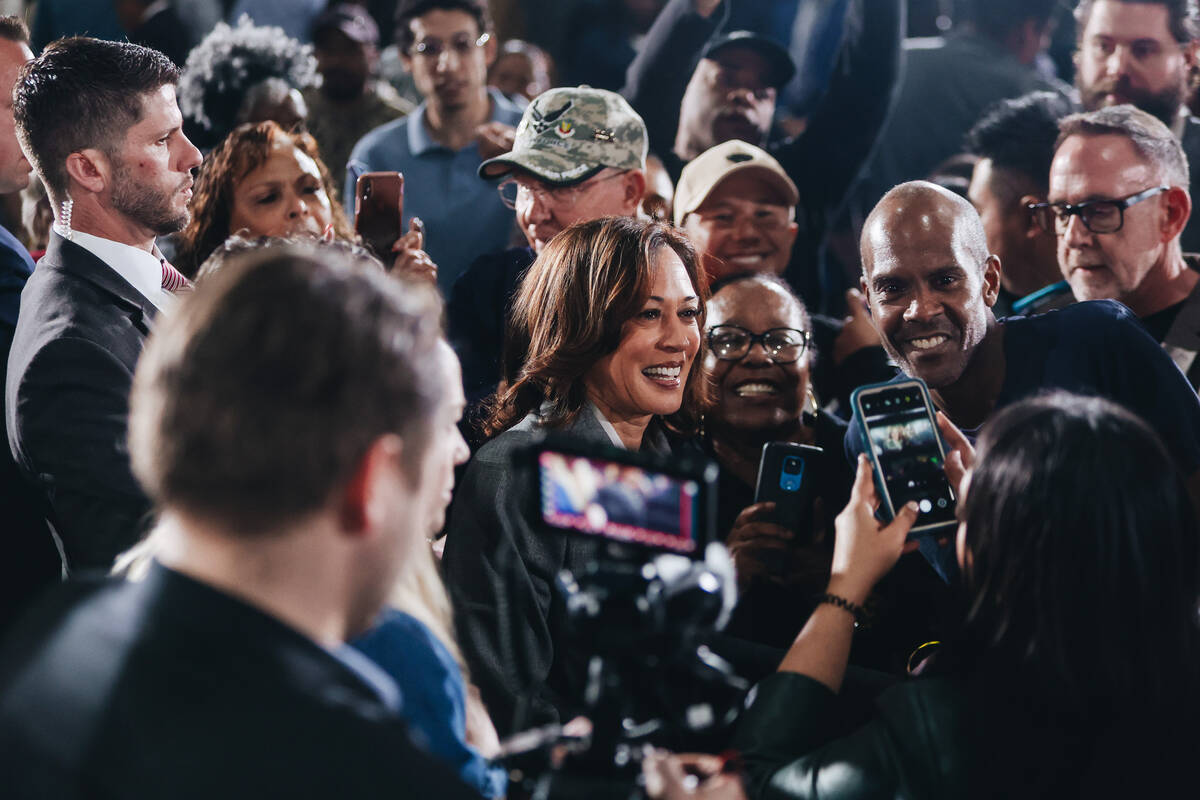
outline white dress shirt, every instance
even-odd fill
[[[115,271],[155,306],[159,312],[170,311],[178,298],[162,288],[162,256],[155,245],[153,253],[121,243],[72,229],[68,238],[94,255]]]

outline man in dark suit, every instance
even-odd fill
[[[175,302],[173,291],[186,283],[158,253],[154,237],[179,230],[188,222],[193,170],[202,158],[183,134],[174,90],[179,70],[162,54],[136,45],[78,37],[56,41],[24,69],[14,93],[14,114],[21,145],[44,181],[56,218],[47,251],[22,294],[20,313],[8,365],[6,389],[6,424],[10,447],[19,467],[47,495],[67,570],[110,567],[114,556],[136,542],[150,505],[130,474],[125,438],[127,399],[134,367],[155,316]]]
[[[394,586],[408,580],[427,538],[441,526],[456,464],[465,460],[466,448],[454,425],[463,408],[450,389],[458,380],[454,354],[440,337],[438,299],[431,288],[403,285],[380,269],[328,245],[270,247],[237,256],[157,327],[138,366],[131,403],[130,448],[134,472],[163,513],[147,544],[154,556],[144,580],[69,581],[21,622],[0,657],[0,780],[6,798],[90,798],[435,797],[441,800],[475,797],[441,761],[413,747],[401,718],[403,698],[386,673],[344,643],[371,625]]]
[[[0,630],[6,626],[26,600],[40,588],[56,579],[59,572],[59,559],[45,521],[44,499],[22,477],[6,446],[0,446],[0,520],[4,533],[0,539],[7,555],[0,567]],[[30,33],[19,16],[0,17],[0,193],[11,193],[24,188],[29,182],[30,165],[22,152],[15,133],[10,92],[24,64],[33,58],[28,42]],[[34,269],[34,263],[25,247],[9,230],[0,225],[0,376],[6,364],[17,322],[21,291]],[[0,392],[0,414],[4,408],[3,396]]]

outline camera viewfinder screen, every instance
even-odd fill
[[[943,469],[943,457],[938,444],[936,431],[921,392],[913,388],[899,387],[865,395],[860,400],[862,418],[866,425],[874,455],[880,466],[893,509],[897,510],[910,500],[917,502],[921,512],[917,525],[922,526],[951,522],[955,520],[955,500]]]
[[[700,489],[698,481],[647,471],[635,466],[546,450],[538,454],[541,509],[543,521],[550,526],[688,554],[695,549],[695,527]]]

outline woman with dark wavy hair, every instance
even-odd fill
[[[561,618],[550,611],[556,577],[562,568],[578,568],[595,557],[595,543],[540,533],[534,471],[514,463],[515,455],[541,432],[554,431],[594,444],[661,453],[669,452],[668,433],[693,433],[699,416],[702,380],[695,362],[700,351],[707,287],[691,244],[675,230],[656,222],[612,217],[577,224],[555,236],[523,277],[512,310],[512,325],[528,336],[527,356],[514,381],[497,396],[487,427],[494,438],[480,449],[470,464],[450,515],[444,561],[447,579],[463,619],[461,645],[501,734],[557,718],[553,694],[565,686]]]
[[[1150,427],[1122,407],[1101,399],[1056,393],[1007,406],[985,426],[976,454],[945,418],[941,428],[955,451],[948,459],[951,478],[975,464],[961,484],[957,546],[967,604],[961,632],[916,679],[888,690],[875,701],[875,717],[848,736],[838,697],[855,622],[869,591],[897,560],[918,511],[911,506],[885,527],[873,517],[876,499],[869,466],[862,458],[850,503],[838,518],[833,570],[826,594],[775,674],[762,682],[733,742],[745,759],[747,795],[770,798],[1191,796],[1196,790],[1195,765],[1200,746],[1195,720],[1200,707],[1200,555],[1194,511],[1170,456]],[[668,797],[738,797],[727,782],[686,792],[677,779],[681,764],[667,760]]]

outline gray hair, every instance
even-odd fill
[[[1180,142],[1165,124],[1155,116],[1126,104],[1102,108],[1095,111],[1074,114],[1062,119],[1059,124],[1059,134],[1055,147],[1056,151],[1067,138],[1074,135],[1087,136],[1116,135],[1126,137],[1141,157],[1155,166],[1170,184],[1186,188],[1190,185],[1190,175],[1187,157]]]

